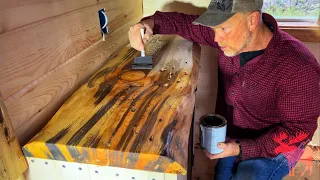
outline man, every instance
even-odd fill
[[[220,84],[225,102],[225,107],[220,102],[216,105],[222,109],[216,113],[224,115],[228,121],[227,130],[227,141],[218,145],[224,152],[214,155],[204,151],[210,159],[219,159],[215,174],[215,179],[239,179],[243,180],[254,179],[282,179],[299,160],[306,144],[310,141],[317,127],[317,119],[320,113],[320,68],[315,58],[303,44],[288,34],[279,29],[276,21],[271,15],[261,12],[263,0],[212,0],[206,12],[200,16],[171,12],[157,12],[152,16],[144,18],[137,24],[130,28],[129,37],[132,47],[138,50],[142,50],[145,44],[152,34],[177,34],[187,39],[205,45],[209,45],[218,49],[219,76]],[[146,28],[146,35],[142,42],[139,32],[140,28]]]

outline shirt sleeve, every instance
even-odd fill
[[[147,19],[152,19],[154,22],[154,26],[153,33],[156,34],[177,34],[184,38],[198,43],[204,45],[208,45],[213,47],[217,47],[217,43],[214,42],[214,31],[210,28],[205,26],[199,25],[193,25],[192,22],[200,16],[196,15],[189,15],[181,13],[175,12],[163,12],[157,11],[154,15],[143,18],[142,20]]]
[[[260,157],[275,157],[281,153],[284,154],[294,152],[299,148],[303,149],[306,144],[311,140],[317,127],[317,119],[320,114],[320,81],[319,68],[317,69],[313,67],[304,68],[296,72],[288,79],[282,82],[281,83],[278,93],[278,100],[277,105],[281,120],[280,124],[270,130],[264,135],[256,139],[240,139],[242,151],[242,160]]]

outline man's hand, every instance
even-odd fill
[[[239,155],[240,151],[240,149],[239,144],[238,144],[235,142],[231,142],[227,143],[218,143],[218,147],[224,150],[222,152],[218,154],[211,154],[206,150],[204,148],[204,151],[207,157],[212,160],[212,159],[225,158],[223,157],[235,156]]]
[[[130,44],[133,48],[139,51],[143,50],[144,48],[144,46],[153,34],[153,30],[154,24],[153,20],[149,19],[148,19],[141,21],[142,22],[136,24],[131,27],[130,28],[129,32],[128,32]],[[140,29],[145,29],[145,34],[143,40],[142,40],[141,36]]]

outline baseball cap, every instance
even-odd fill
[[[207,11],[194,21],[193,22],[194,25],[212,26],[216,26],[226,21],[238,12],[249,12],[257,10],[261,10],[263,5],[263,0],[211,0],[211,1],[207,10]]]

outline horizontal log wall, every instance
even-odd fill
[[[112,56],[129,43],[126,35],[130,26],[139,21],[142,16],[142,1],[110,0],[55,0],[51,1],[33,0],[5,0],[0,3],[0,90],[3,96],[14,129],[20,142],[24,144],[45,125],[63,103],[81,83],[89,77]],[[108,19],[108,26],[110,34],[106,35],[106,41],[102,41],[98,13],[101,8],[105,8]]]

